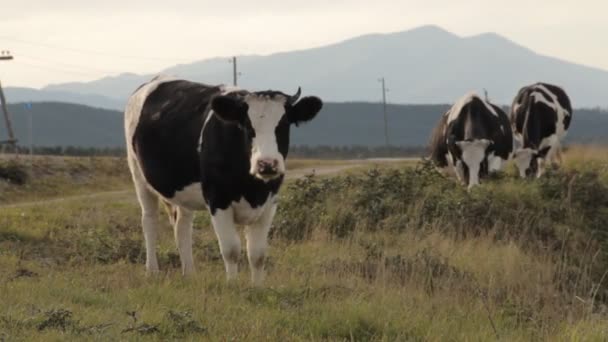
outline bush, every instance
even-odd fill
[[[310,238],[316,232],[337,239],[350,238],[357,230],[370,231],[384,230],[397,232],[412,230],[423,232],[432,229],[456,238],[488,234],[498,240],[513,241],[529,250],[550,250],[563,269],[563,289],[570,291],[597,286],[608,266],[608,184],[603,180],[601,170],[587,167],[581,170],[567,171],[554,170],[539,180],[524,180],[506,177],[487,180],[483,185],[468,192],[460,184],[439,174],[430,163],[424,162],[414,168],[392,169],[372,169],[360,174],[324,179],[318,179],[311,176],[291,183],[283,195],[273,231],[273,237],[296,242]],[[597,293],[608,300],[608,286],[602,284],[602,290]],[[576,273],[576,280],[568,281],[572,272]],[[589,264],[593,254],[593,264]]]
[[[0,178],[10,183],[18,185],[24,185],[28,180],[28,174],[25,166],[13,160],[0,164]]]

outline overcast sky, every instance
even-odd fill
[[[496,32],[537,52],[585,65],[608,69],[608,0],[508,0],[298,0],[216,1],[198,0],[113,0],[95,1],[69,0],[0,0],[0,50],[10,50],[16,59],[10,62],[0,61],[0,78],[5,86],[40,87],[50,83],[93,79],[124,72],[153,73],[170,66],[211,57],[245,54],[265,54],[324,45],[363,34],[401,31],[429,24],[437,25],[457,34],[465,36],[486,32]]]

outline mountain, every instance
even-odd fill
[[[273,54],[265,56],[239,56],[238,63],[240,73],[239,85],[249,89],[279,89],[289,93],[302,86],[304,93],[320,95],[325,101],[339,102],[352,101],[378,102],[382,95],[378,78],[385,77],[389,89],[388,98],[391,103],[451,103],[469,91],[487,89],[490,97],[496,103],[509,104],[520,87],[540,80],[561,85],[569,92],[576,107],[608,106],[608,98],[604,93],[608,86],[608,71],[575,64],[538,54],[495,33],[489,33],[468,37],[461,37],[434,26],[425,26],[409,31],[385,34],[369,34],[322,47]],[[121,108],[126,98],[139,85],[154,75],[138,75],[128,73],[92,81],[49,85],[40,92],[64,92],[86,96],[76,102],[107,108]],[[232,79],[232,67],[227,58],[213,58],[188,64],[176,65],[159,72],[211,84],[230,83]],[[93,95],[103,96],[111,101],[89,97]]]
[[[58,90],[42,90],[20,87],[9,87],[5,89],[6,97],[9,103],[31,102],[60,102],[75,103],[110,109],[123,109],[124,107],[125,100],[120,98],[112,98],[101,95],[91,94]]]
[[[34,138],[33,145],[38,146],[69,146],[92,147],[115,147],[124,146],[124,129],[123,114],[119,111],[95,108],[77,104],[52,102],[31,103],[31,108],[27,107],[22,103],[16,104],[9,104],[8,108],[12,119],[14,131],[19,144],[25,146],[29,145],[29,126],[30,114],[32,118],[32,130]],[[3,123],[0,127],[0,139],[5,140],[7,134]]]
[[[9,108],[17,137],[21,145],[29,145],[28,123],[30,114],[33,118],[34,145],[39,146],[119,147],[124,147],[123,113],[118,111],[106,110],[68,103],[43,102],[45,103],[33,103],[31,109],[22,104],[10,104]],[[384,125],[381,106],[376,103],[352,102],[354,103],[326,103],[321,111],[314,120],[291,131],[291,141],[292,145],[327,146],[350,146],[354,145],[379,146],[384,145]],[[447,109],[449,105],[391,105],[387,107],[389,126],[389,138],[392,145],[411,147],[417,147],[426,145],[430,133],[438,119]],[[585,143],[601,143],[608,144],[608,137],[605,133],[605,127],[608,127],[608,113],[597,110],[576,110],[571,128],[567,136],[568,142]],[[7,139],[4,127],[0,124],[0,140]]]

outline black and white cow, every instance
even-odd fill
[[[469,189],[479,184],[480,178],[491,172],[501,170],[504,164],[510,157],[513,146],[512,133],[508,117],[502,109],[486,101],[475,94],[471,93],[463,97],[443,115],[432,133],[431,142],[431,158],[438,167],[452,167],[456,173],[458,179],[465,183]]]
[[[567,133],[573,115],[570,99],[562,88],[554,85],[543,83],[538,83],[521,88],[513,102],[510,113],[510,118],[515,139],[519,144],[514,157],[521,177],[532,176],[540,177],[544,171],[544,165],[546,160],[561,162],[561,148],[560,143]]]
[[[224,261],[228,279],[236,278],[241,246],[237,225],[246,225],[247,250],[253,284],[260,284],[263,279],[268,234],[277,206],[276,196],[284,178],[286,158],[289,146],[290,127],[313,119],[323,106],[319,97],[305,97],[298,101],[300,90],[293,97],[277,91],[252,92],[173,79],[157,78],[139,87],[128,101],[125,113],[125,128],[129,165],[142,212],[142,223],[146,247],[146,268],[148,272],[158,271],[156,251],[159,199],[171,206],[174,213],[174,232],[184,275],[194,272],[192,252],[192,233],[193,211],[207,209],[211,214],[211,219]]]

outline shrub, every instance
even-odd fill
[[[15,161],[12,160],[7,162],[0,164],[0,178],[10,183],[18,185],[24,185],[28,180],[28,174],[25,166]]]
[[[599,168],[586,167],[580,170],[553,170],[539,180],[522,180],[503,176],[486,180],[483,185],[468,192],[460,184],[439,174],[429,162],[423,162],[415,168],[391,169],[372,169],[359,174],[323,179],[310,176],[292,183],[283,194],[273,232],[273,237],[296,242],[308,239],[317,231],[332,238],[349,238],[356,230],[371,231],[387,230],[394,231],[437,229],[455,238],[490,233],[497,240],[514,241],[529,250],[550,250],[563,269],[576,274],[576,281],[565,281],[572,276],[561,275],[564,279],[563,289],[570,291],[597,286],[608,266],[608,187]],[[598,294],[608,299],[608,287],[604,284]],[[592,256],[593,264],[589,265]]]

